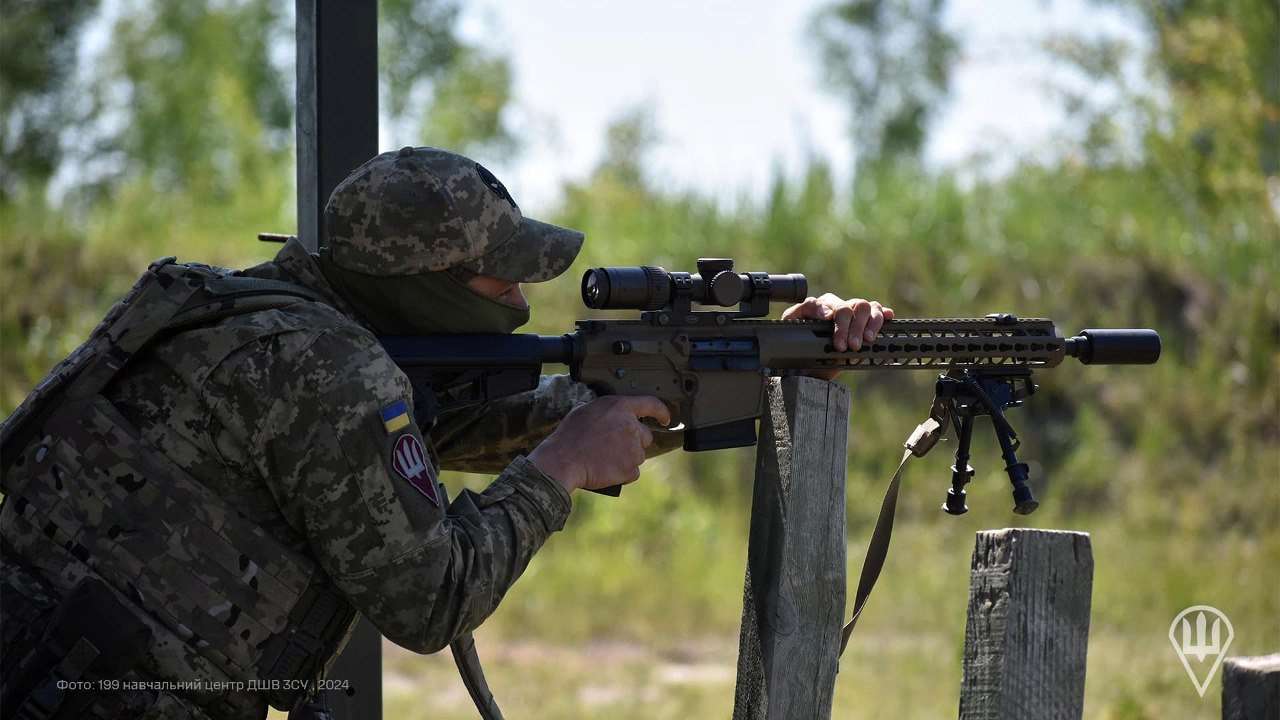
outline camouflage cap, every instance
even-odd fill
[[[520,282],[544,282],[562,273],[574,261],[584,239],[583,233],[526,218],[501,182],[479,163],[451,152],[428,147],[407,147],[378,155],[356,169],[332,192],[324,212],[324,244],[333,265],[373,276],[403,276],[460,267],[479,274]]]

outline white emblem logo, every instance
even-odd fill
[[[1204,697],[1210,683],[1223,662],[1234,636],[1233,628],[1225,613],[1211,606],[1197,605],[1185,609],[1174,618],[1169,631],[1169,638],[1182,664],[1200,696]],[[1225,625],[1225,639],[1221,631]]]

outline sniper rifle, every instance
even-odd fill
[[[1032,371],[1055,367],[1071,356],[1084,364],[1149,364],[1157,361],[1161,348],[1159,335],[1150,329],[1087,329],[1072,337],[1059,336],[1051,319],[1020,318],[1006,312],[979,318],[898,318],[885,322],[875,341],[855,350],[838,351],[832,343],[832,321],[763,319],[773,302],[801,303],[809,293],[803,274],[738,273],[732,259],[699,259],[695,274],[648,266],[595,268],[584,273],[580,289],[585,306],[598,310],[640,310],[639,319],[593,319],[578,321],[575,332],[560,334],[383,336],[381,343],[414,384],[419,423],[427,427],[441,412],[486,402],[535,388],[545,365],[567,365],[572,377],[602,395],[651,395],[659,398],[672,410],[673,431],[682,431],[685,451],[702,451],[754,445],[768,377],[814,371],[881,371],[928,370],[939,372],[932,416],[940,426],[924,440],[931,446],[950,421],[957,435],[956,461],[943,510],[956,515],[966,512],[964,488],[974,474],[968,463],[974,418],[989,415],[1013,489],[1014,512],[1027,515],[1039,506],[1028,484],[1028,466],[1017,458],[1018,436],[1004,414],[1036,392]],[[601,492],[617,495],[618,486]],[[919,456],[929,448],[917,445]]]

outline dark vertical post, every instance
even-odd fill
[[[1280,717],[1280,652],[1266,656],[1226,658],[1223,667],[1222,692],[1222,720],[1274,720]]]
[[[323,207],[335,186],[356,167],[377,153],[378,135],[377,66],[377,0],[296,0],[296,56],[297,94],[296,105],[298,238],[312,251],[320,245]],[[347,720],[374,720],[382,717],[380,635],[369,621],[361,618],[347,646],[329,671],[329,678],[350,683],[347,691],[325,691],[335,717]]]
[[[298,238],[310,249],[318,247],[321,214],[330,193],[351,171],[377,153],[378,134],[377,59],[377,0],[296,0],[297,73],[297,133]]]
[[[830,719],[845,599],[845,475],[850,391],[846,386],[806,377],[771,379],[766,396],[768,406],[760,422],[733,720],[780,720],[784,718]]]

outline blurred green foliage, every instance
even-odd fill
[[[561,279],[530,289],[536,332],[562,331],[582,313],[575,283],[585,266],[640,263],[690,269],[698,256],[733,255],[741,268],[807,273],[812,287],[885,300],[902,315],[977,315],[997,310],[1054,318],[1065,333],[1089,326],[1152,326],[1165,338],[1165,357],[1149,369],[1065,366],[1043,374],[1036,399],[1014,414],[1044,507],[1031,518],[1011,516],[997,452],[978,435],[970,514],[958,520],[936,513],[947,476],[946,445],[909,471],[894,552],[838,682],[837,716],[935,717],[955,710],[971,532],[1015,522],[1092,531],[1097,563],[1087,714],[1107,718],[1189,717],[1186,682],[1165,641],[1168,621],[1185,605],[1207,601],[1227,611],[1238,629],[1233,654],[1274,651],[1280,636],[1274,569],[1280,566],[1280,135],[1280,21],[1274,1],[1120,3],[1153,39],[1141,84],[1123,74],[1134,49],[1091,37],[1053,37],[1045,50],[1093,84],[1115,86],[1105,100],[1063,95],[1079,131],[1054,158],[1023,159],[998,175],[982,167],[926,168],[917,153],[944,92],[955,40],[938,25],[941,2],[841,3],[813,20],[828,62],[880,63],[879,75],[833,77],[832,90],[850,98],[853,132],[866,147],[853,183],[843,186],[822,157],[797,176],[777,175],[763,198],[734,200],[661,188],[644,163],[658,135],[644,108],[627,113],[608,131],[605,154],[593,174],[567,185],[554,219],[586,231],[590,239],[575,267]],[[149,260],[166,254],[231,266],[268,257],[253,233],[294,227],[289,68],[274,55],[291,45],[290,18],[266,0],[119,3],[105,21],[84,4],[52,33],[38,22],[59,5],[4,0],[5,34],[23,26],[39,42],[0,45],[0,131],[5,155],[0,197],[0,411],[9,412],[50,366],[73,348]],[[498,649],[495,687],[530,716],[686,717],[725,714],[732,688],[718,670],[703,684],[672,680],[671,666],[726,668],[731,679],[745,545],[752,454],[746,450],[662,458],[618,502],[587,496],[480,634],[485,650]],[[458,39],[456,5],[433,0],[383,0],[385,111],[400,141],[429,141],[467,151],[508,152],[518,143],[503,119],[513,88],[507,59]],[[927,410],[932,380],[924,373],[849,377],[855,391],[849,463],[850,558],[856,563],[901,440]],[[394,657],[388,669],[411,684],[397,701],[404,717],[470,716],[443,660]],[[927,53],[865,47],[885,18],[900,18]],[[96,21],[110,39],[92,59],[67,57],[75,37]],[[456,708],[413,702],[423,686]],[[562,644],[587,652],[587,661],[567,661]],[[603,679],[592,657],[618,662]],[[906,85],[871,88],[887,72]],[[540,704],[553,681],[563,690]]]
[[[74,70],[78,33],[85,19],[92,15],[97,6],[96,0],[48,0],[41,2],[26,0],[0,0],[0,101],[0,182],[0,200],[10,197],[24,183],[44,184],[51,177],[60,160],[60,136],[66,119],[83,117],[81,109],[75,107],[69,77]]]
[[[959,50],[957,38],[944,24],[945,0],[845,0],[823,7],[811,20],[810,30],[829,89],[849,104],[850,126],[860,164],[903,159],[918,160],[930,127],[950,87],[950,75]]]

